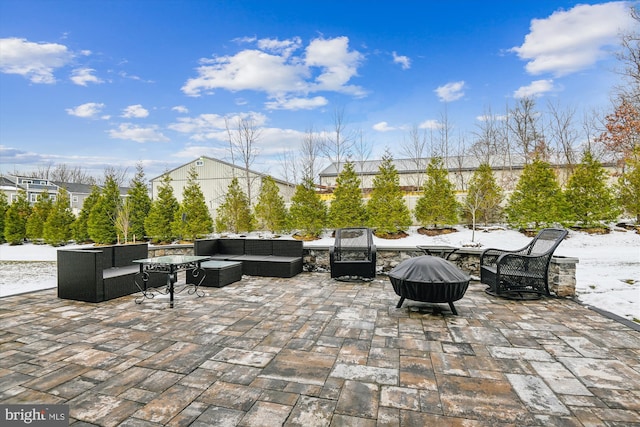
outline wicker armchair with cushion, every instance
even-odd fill
[[[376,270],[376,247],[373,241],[372,230],[367,228],[342,228],[335,231],[335,242],[330,248],[330,263],[331,277],[336,279],[343,278],[354,278],[371,279],[375,278]]]
[[[533,240],[525,247],[515,250],[505,250],[490,248],[483,251],[480,257],[481,282],[489,286],[485,291],[491,295],[512,299],[534,299],[550,295],[548,283],[548,273],[552,254],[568,233],[565,229],[546,228],[541,230]]]

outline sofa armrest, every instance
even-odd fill
[[[215,255],[219,253],[218,246],[218,239],[197,239],[194,243],[194,256],[208,256]]]
[[[113,246],[113,267],[127,267],[132,265],[132,261],[138,259],[143,259],[148,257],[148,243],[143,243],[141,244],[126,244]]]
[[[303,242],[299,240],[284,240],[274,239],[272,245],[273,243],[273,255],[277,256],[294,257],[303,257]]]
[[[58,293],[59,298],[91,302],[104,301],[103,271],[103,254],[101,250],[57,250],[57,271]]]

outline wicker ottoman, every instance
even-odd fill
[[[213,261],[208,261],[202,262],[201,267],[205,272],[205,275],[204,279],[196,275],[191,270],[187,271],[186,281],[190,284],[199,284],[200,286],[215,287],[222,287],[241,280],[242,276],[242,263],[240,262],[211,260]]]
[[[405,260],[389,272],[389,278],[397,295],[401,297],[396,307],[401,308],[405,298],[416,301],[434,303],[448,303],[454,315],[458,315],[453,303],[463,297],[469,285],[470,277],[457,268],[454,264],[441,258],[426,255]]]

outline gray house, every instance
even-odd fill
[[[28,201],[32,204],[36,203],[42,193],[47,192],[52,200],[56,199],[59,189],[64,188],[69,194],[70,206],[74,214],[78,215],[82,208],[85,200],[91,192],[93,185],[87,184],[67,183],[40,178],[12,175],[2,175],[0,178],[0,191],[4,192],[7,196],[8,202],[11,203],[16,199],[20,190],[26,191]],[[120,187],[120,193],[123,198],[127,196],[128,187]]]

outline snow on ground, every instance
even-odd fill
[[[640,235],[617,228],[607,235],[591,235],[582,232],[570,231],[569,238],[561,243],[554,254],[579,258],[576,275],[577,283],[577,297],[584,304],[608,311],[630,320],[640,319]],[[56,287],[56,248],[50,246],[26,244],[19,246],[10,246],[4,243],[0,248],[0,297],[20,293]],[[413,232],[406,238],[394,240],[374,238],[377,247],[410,247],[418,245],[440,245],[465,246],[472,242],[472,231],[465,228],[458,228],[458,232],[434,237],[426,236]],[[525,246],[531,239],[514,230],[495,229],[488,232],[476,231],[474,241],[481,244],[483,248],[494,247],[506,249],[515,249]],[[327,234],[322,239],[304,243],[308,247],[330,246],[334,240]],[[75,245],[69,245],[64,248],[82,247]]]

